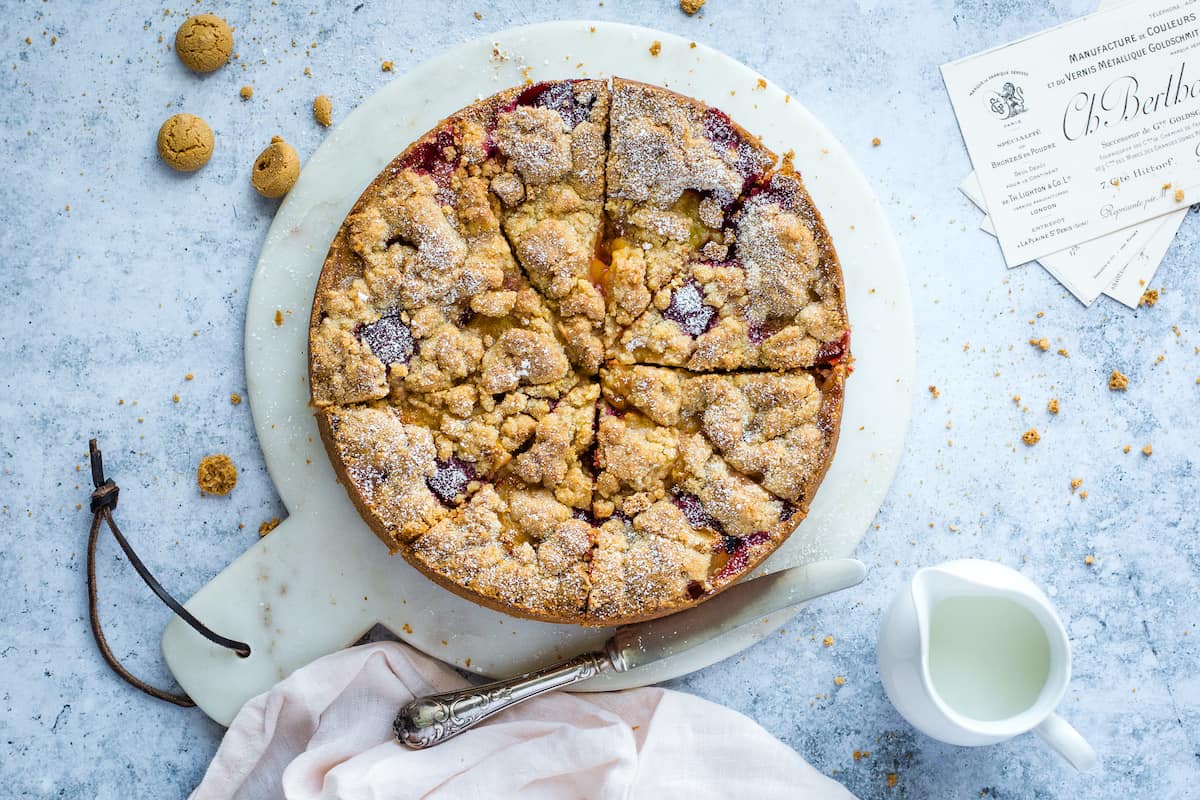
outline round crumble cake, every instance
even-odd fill
[[[381,172],[352,209],[331,245],[316,292],[310,326],[310,385],[320,431],[340,480],[373,532],[427,576],[470,600],[519,616],[589,625],[612,625],[658,617],[704,601],[737,580],[778,547],[804,517],[835,451],[850,353],[841,271],[827,230],[795,170],[718,110],[660,87],[619,79],[554,81],[512,88],[458,111],[410,146]]]

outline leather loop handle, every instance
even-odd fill
[[[144,564],[121,532],[113,517],[119,495],[119,488],[113,480],[105,477],[102,456],[96,440],[88,442],[94,490],[91,497],[91,510],[93,514],[87,549],[87,585],[91,628],[100,653],[108,665],[126,682],[153,697],[185,708],[196,705],[186,694],[169,692],[146,683],[128,671],[111,650],[104,635],[100,619],[96,575],[96,550],[102,523],[106,523],[122,550],[137,573],[160,600],[199,634],[213,643],[231,650],[241,657],[248,657],[251,651],[248,644],[227,638],[210,630],[169,594]]]

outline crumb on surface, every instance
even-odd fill
[[[1131,445],[1126,444],[1122,449],[1123,453],[1127,454],[1132,451],[1130,450],[1132,449]]]
[[[705,4],[706,0],[680,0],[680,7],[682,11],[690,16],[696,14]]]
[[[1083,478],[1073,478],[1070,482],[1070,487],[1073,494],[1079,489],[1083,482]]]
[[[1153,448],[1152,444],[1148,443],[1140,450],[1144,456],[1150,456],[1153,452]]]
[[[1126,391],[1129,385],[1129,378],[1118,370],[1113,370],[1109,378],[1108,385],[1111,391]]]
[[[1019,405],[1021,401],[1021,396],[1019,395],[1013,395],[1012,398],[1012,402]]]
[[[1183,202],[1185,198],[1185,191],[1181,188],[1176,190],[1174,194],[1174,198],[1177,203]]]
[[[653,41],[648,50],[651,56],[657,57],[660,54],[662,47],[661,41],[656,40]]]
[[[324,127],[329,127],[332,123],[332,104],[329,97],[323,94],[316,97],[313,102],[313,113],[315,121]]]
[[[477,20],[481,20],[484,18],[483,17],[482,13],[478,11],[474,11],[473,13],[473,17]]]
[[[886,783],[889,788],[894,788],[898,783],[898,777],[897,773],[889,773],[886,777]]]
[[[835,642],[833,635],[827,635],[822,641],[822,645],[826,647],[832,647]]]
[[[230,401],[232,405],[238,405],[242,402],[242,398],[240,394],[236,393],[231,393],[230,397]]]
[[[1043,351],[1048,351],[1051,345],[1049,340],[1044,337],[1039,338],[1029,338],[1029,344],[1038,348]]]
[[[936,385],[931,385],[927,388],[931,396],[936,399],[936,398],[940,397],[940,392]]]
[[[1159,291],[1156,289],[1147,289],[1141,296],[1138,302],[1138,306],[1144,305],[1150,307],[1155,306],[1159,299]]]
[[[1084,563],[1089,566],[1094,565],[1095,563],[1095,559],[1093,555],[1089,554],[1084,556]]]
[[[1059,402],[1058,398],[1051,398],[1048,402],[1047,407],[1047,411],[1052,414],[1058,414],[1060,409]]]
[[[839,687],[845,685],[847,679],[843,676],[835,676],[834,681],[835,685]]]
[[[874,137],[871,142],[873,147],[879,147],[881,144],[881,139],[878,137]]]
[[[762,78],[758,78],[756,84],[756,88],[760,90],[765,90],[767,87],[767,82]]]
[[[243,85],[239,91],[239,95],[242,100],[248,100],[252,98],[254,93],[253,87],[249,85]]]
[[[413,632],[411,625],[406,623],[402,626],[402,630],[406,633],[411,635]]]
[[[1069,351],[1065,348],[1060,348],[1057,350],[1057,354],[1063,357],[1070,357]]]
[[[179,403],[180,401],[180,397],[177,393],[172,395],[172,402],[175,403]]]
[[[265,536],[274,530],[280,524],[280,520],[277,516],[267,521],[261,523],[258,529],[258,534],[260,538]]]
[[[274,317],[274,324],[277,326],[282,326],[284,322],[282,311],[280,309],[276,309]]]
[[[1086,500],[1088,498],[1089,494],[1087,490],[1082,490],[1079,494],[1080,499]]]
[[[1034,428],[1030,428],[1022,436],[1022,441],[1028,446],[1036,445],[1040,441],[1041,437],[1038,431]]]
[[[190,381],[194,379],[194,374],[190,372],[186,374],[185,373],[184,379],[188,381]]]
[[[381,65],[381,71],[385,72],[389,72],[393,71],[394,66],[393,62],[389,60],[384,60]]]
[[[197,468],[197,483],[203,493],[222,496],[226,495],[236,486],[238,474],[236,467],[227,454],[214,454],[202,458]]]
[[[858,761],[864,758],[868,758],[871,754],[870,751],[858,750],[853,750],[852,756],[854,761]]]

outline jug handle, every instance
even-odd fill
[[[1034,730],[1040,738],[1078,770],[1083,771],[1092,767],[1098,759],[1096,751],[1076,729],[1056,713],[1050,713]]]

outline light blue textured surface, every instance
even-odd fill
[[[0,795],[23,797],[182,796],[199,780],[222,732],[204,717],[145,698],[120,683],[99,660],[87,629],[83,556],[87,524],[86,439],[99,434],[110,472],[123,487],[120,520],[164,583],[186,597],[255,540],[258,523],[282,512],[261,461],[246,404],[231,406],[229,393],[245,393],[241,351],[244,298],[275,203],[257,198],[247,183],[252,158],[278,132],[309,155],[325,133],[311,120],[312,97],[332,96],[335,120],[385,82],[384,58],[403,71],[441,48],[492,30],[554,17],[615,19],[665,29],[719,47],[789,89],[846,143],[878,191],[907,260],[917,318],[918,386],[937,385],[940,398],[920,390],[900,475],[858,554],[873,570],[864,586],[814,605],[782,633],[727,662],[671,684],[744,711],[864,798],[1192,797],[1200,791],[1200,529],[1200,304],[1200,227],[1189,217],[1154,282],[1166,291],[1156,307],[1130,311],[1106,300],[1086,311],[1036,267],[1006,272],[994,241],[976,229],[979,216],[954,187],[970,167],[938,76],[938,64],[1085,13],[1089,2],[844,3],[716,0],[690,19],[669,0],[560,2],[552,15],[523,3],[444,2],[433,5],[317,2],[256,7],[246,2],[215,8],[236,26],[238,60],[206,78],[187,73],[167,47],[184,15],[150,3],[9,4],[0,19],[0,158],[5,174],[0,196],[0,531]],[[1101,768],[1078,776],[1030,736],[975,751],[941,745],[914,732],[886,702],[875,670],[873,641],[883,608],[918,567],[963,555],[1002,560],[1037,580],[1058,603],[1074,645],[1075,677],[1061,710],[1102,753]],[[141,675],[164,683],[157,638],[167,617],[105,537],[98,568],[113,649]],[[153,142],[159,123],[180,110],[208,118],[218,142],[212,163],[193,177],[174,174],[157,162]],[[196,461],[209,452],[229,452],[242,472],[229,498],[200,498],[193,481]],[[1105,379],[1114,367],[1131,376],[1128,393],[1111,393]],[[1028,449],[1018,438],[1030,426],[1042,431],[1042,443]],[[1073,477],[1083,477],[1087,500],[1068,491]],[[1027,345],[1030,336],[1050,338],[1048,354]],[[236,90],[248,82],[257,94],[243,103]],[[1044,410],[1051,396],[1062,403],[1056,418]]]

